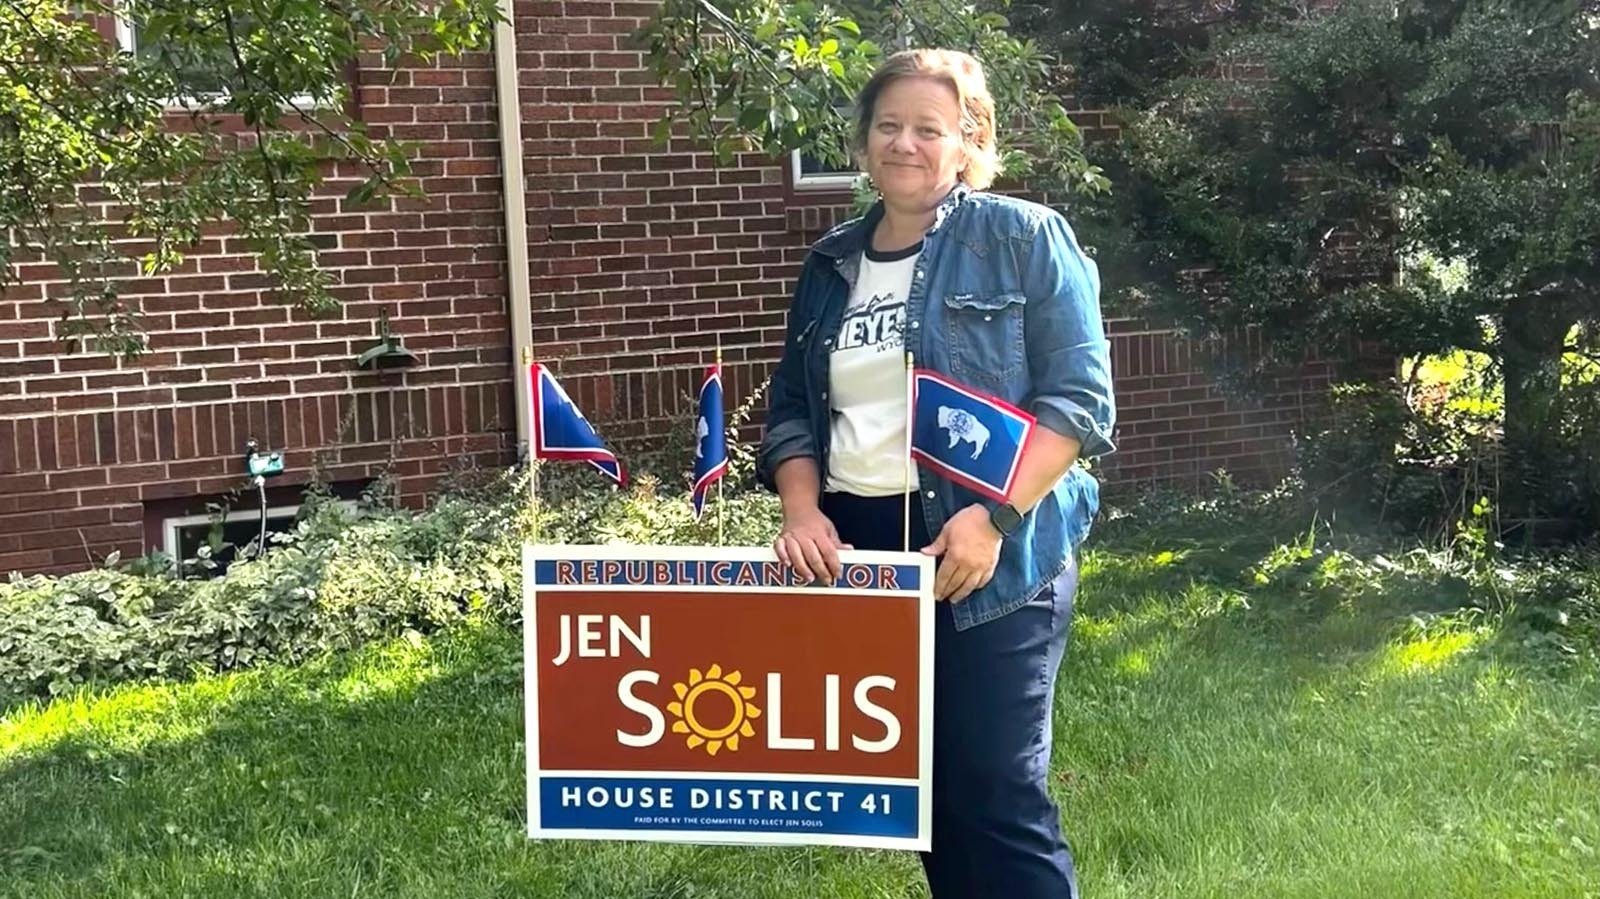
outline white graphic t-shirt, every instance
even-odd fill
[[[826,490],[866,496],[887,496],[905,493],[907,408],[904,333],[906,304],[914,269],[922,248],[921,242],[903,250],[883,254],[869,249],[864,252],[860,268],[831,356],[829,398],[831,409],[831,455]]]

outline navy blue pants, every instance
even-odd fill
[[[1075,559],[1051,585],[1013,613],[958,633],[948,603],[938,604],[935,647],[932,851],[921,856],[933,899],[1078,899],[1072,855],[1060,829],[1059,811],[1048,792],[1054,686],[1066,645],[1078,575]],[[901,498],[865,498],[829,493],[821,505],[844,541],[858,549],[901,550],[903,515]],[[932,542],[915,503],[911,523],[912,551]]]

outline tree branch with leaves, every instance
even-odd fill
[[[1262,352],[1233,360],[1263,373],[1314,353],[1330,358],[1373,347],[1401,356],[1425,356],[1465,349],[1485,352],[1504,379],[1505,509],[1529,519],[1590,504],[1566,474],[1579,448],[1556,441],[1569,395],[1562,374],[1562,349],[1576,329],[1591,330],[1600,316],[1600,4],[1593,0],[1346,0],[1308,12],[1290,4],[1206,43],[1186,69],[1153,87],[1143,107],[1123,111],[1124,138],[1105,159],[1120,187],[1118,201],[1097,209],[1084,228],[1099,247],[1107,287],[1133,310],[1181,323],[1202,339],[1257,329]]]
[[[499,12],[494,0],[136,0],[124,1],[0,0],[0,233],[0,290],[42,270],[64,282],[58,338],[108,354],[133,357],[146,346],[137,309],[120,295],[125,279],[172,272],[208,232],[232,227],[271,279],[276,295],[315,312],[336,308],[332,279],[317,266],[317,246],[310,237],[311,205],[334,162],[354,162],[365,175],[344,197],[351,204],[419,194],[409,166],[417,147],[374,134],[351,112],[352,72],[365,52],[378,52],[391,68],[406,58],[421,63],[488,47]],[[120,16],[136,39],[136,53],[105,38],[98,27]]]
[[[899,0],[886,8],[879,4],[788,3],[775,0],[666,0],[639,34],[653,72],[674,93],[674,102],[657,125],[656,138],[664,142],[678,127],[727,162],[737,152],[758,152],[776,160],[796,149],[835,167],[851,162],[851,103],[885,55],[906,44],[969,51],[982,61],[1001,124],[998,135],[1006,178],[1025,179],[1031,189],[1062,195],[1093,195],[1109,190],[1109,181],[1085,156],[1083,136],[1051,86],[1055,63],[1034,42],[1008,33],[1003,3],[977,5],[950,0]]]

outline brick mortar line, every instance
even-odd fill
[[[374,395],[382,395],[385,391],[403,388],[369,388],[365,389],[254,397],[238,397],[187,403],[175,401],[168,403],[151,403],[122,406],[91,407],[31,415],[13,416],[0,416],[0,422],[18,422],[28,420],[54,420],[65,416],[155,410],[188,406],[234,406],[268,402]],[[419,385],[404,388],[408,392],[488,386],[510,383],[510,377],[502,380],[485,380]],[[31,397],[41,399],[47,396],[72,396],[77,394],[63,393]],[[163,389],[165,384],[153,388],[147,387],[127,389]],[[185,384],[173,388],[205,386]]]

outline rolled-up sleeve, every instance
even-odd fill
[[[799,457],[816,458],[816,453],[808,422],[800,419],[790,419],[773,424],[769,423],[759,450],[757,469],[758,481],[769,490],[776,491],[776,471],[783,462]]]
[[[1029,404],[1040,425],[1081,443],[1080,457],[1095,457],[1114,452],[1115,405],[1109,350],[1100,308],[1100,283],[1096,264],[1084,254],[1066,220],[1054,212],[1043,219],[1031,243],[1025,269],[1025,287],[1028,300],[1025,307],[1026,349],[1034,391]]]

